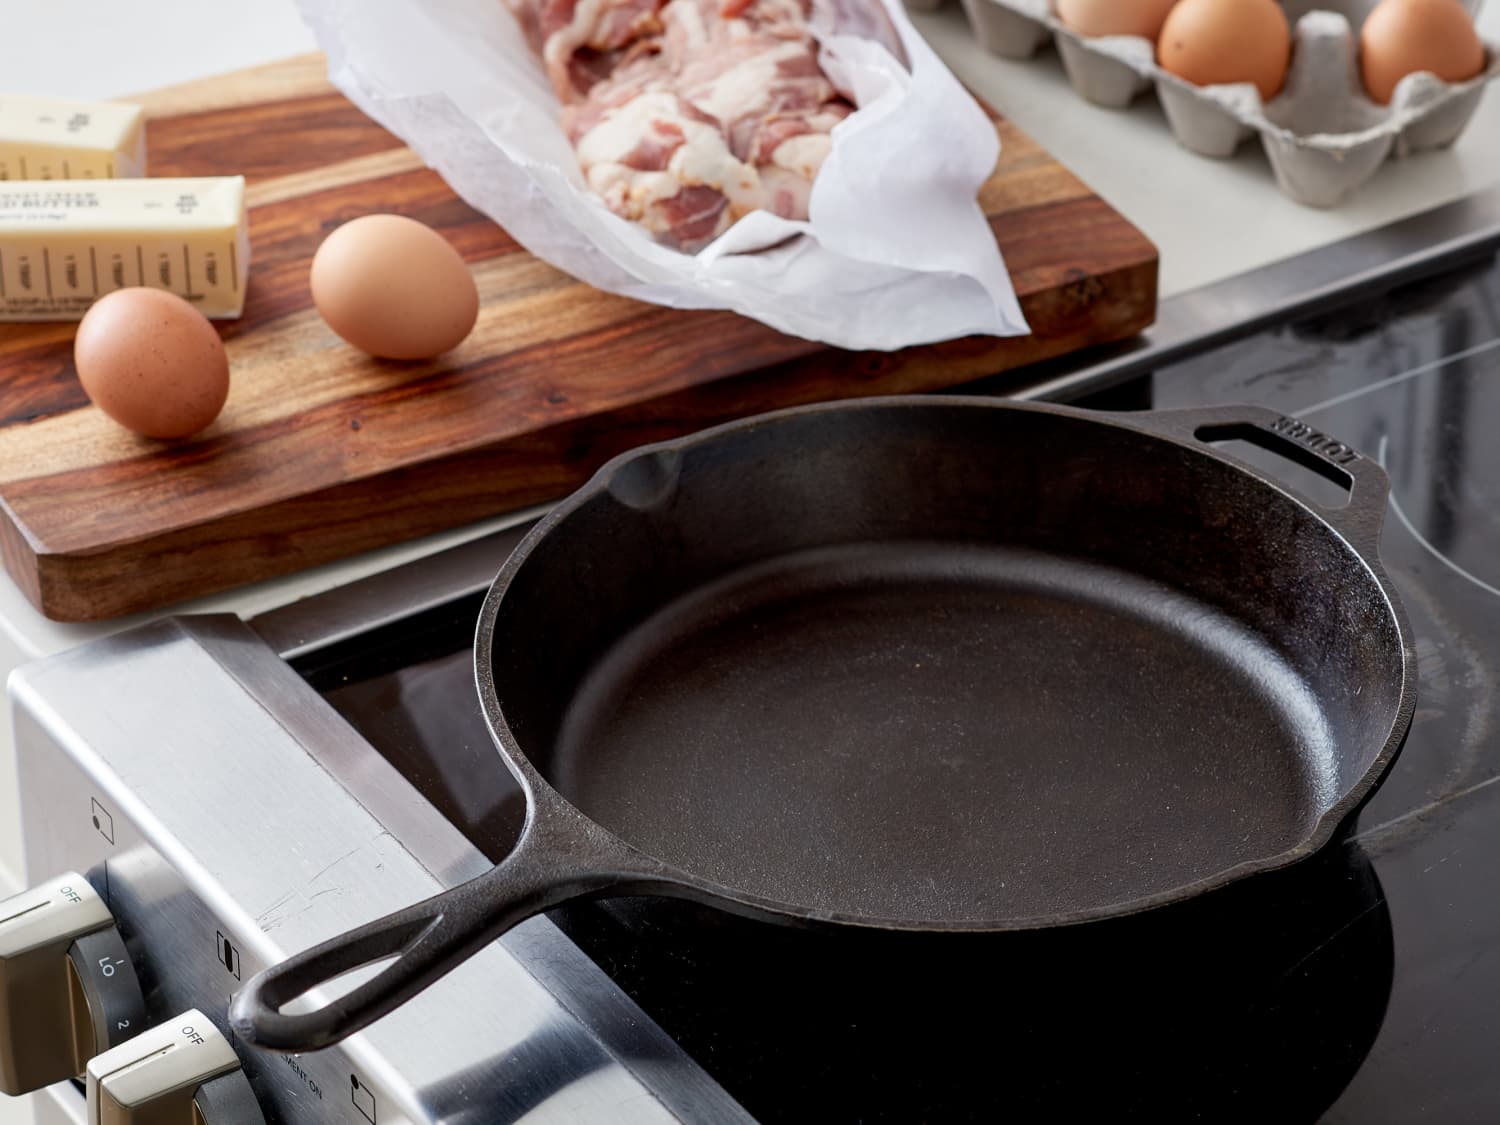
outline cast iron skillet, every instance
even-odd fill
[[[772,922],[804,926],[950,933],[1039,929],[1112,917],[1184,899],[1314,853],[1371,793],[1400,749],[1414,709],[1415,659],[1405,618],[1376,558],[1388,484],[1378,466],[1302,424],[1253,406],[1124,416],[969,398],[890,398],[795,408],[619,456],[538,525],[499,573],[481,612],[476,641],[477,688],[498,748],[528,794],[528,820],[513,853],[487,875],[296,955],[256,976],[233,1000],[229,1021],[246,1042],[280,1050],[320,1049],[387,1013],[522,920],[574,898],[644,894],[682,897]],[[1326,511],[1205,443],[1230,438],[1250,440],[1349,488],[1348,506]],[[374,977],[312,1012],[281,1012],[290,1000],[353,969],[392,958]]]

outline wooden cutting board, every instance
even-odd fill
[[[252,272],[243,319],[220,324],[231,359],[232,391],[220,420],[195,440],[171,445],[131,436],[87,404],[71,360],[72,324],[0,325],[0,552],[12,577],[44,614],[60,620],[92,620],[160,606],[560,497],[609,457],[626,448],[746,414],[808,401],[942,388],[1141,331],[1154,317],[1158,257],[1148,240],[1019,130],[1001,120],[1002,159],[981,195],[1035,335],[1018,339],[974,338],[890,354],[845,352],[787,336],[731,313],[667,310],[599,292],[540,262],[452,194],[439,177],[326,84],[322,57],[314,55],[146,95],[152,175],[246,174],[251,212]],[[365,358],[333,336],[310,306],[306,271],[318,243],[340,222],[371,211],[399,211],[440,229],[471,263],[484,303],[478,326],[464,345],[435,362],[397,363]]]

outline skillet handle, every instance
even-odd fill
[[[1348,504],[1335,508],[1309,501],[1344,537],[1370,550],[1377,550],[1389,493],[1389,480],[1383,468],[1345,443],[1301,421],[1265,407],[1247,404],[1134,413],[1121,416],[1145,429],[1180,439],[1206,444],[1239,438],[1299,465],[1348,490]]]
[[[237,1037],[259,1048],[296,1052],[321,1049],[359,1031],[408,1000],[519,923],[564,902],[606,894],[646,893],[672,881],[662,876],[664,869],[584,818],[549,817],[531,819],[512,853],[498,866],[468,882],[307,949],[255,975],[231,1000],[229,1022]],[[290,1014],[280,1010],[289,1002],[350,972],[393,958],[374,977],[314,1010]]]

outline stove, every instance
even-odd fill
[[[339,1046],[298,1057],[236,1051],[267,1122],[844,1122],[1053,1121],[1084,1114],[1148,1121],[1489,1122],[1499,1118],[1500,904],[1491,870],[1500,839],[1500,445],[1486,436],[1500,416],[1500,268],[1491,258],[1310,313],[1145,373],[1084,404],[1112,408],[1250,401],[1272,406],[1379,459],[1393,479],[1382,557],[1410,615],[1421,663],[1418,709],[1406,747],[1384,784],[1339,842],[1297,867],[1144,916],[1044,934],[830,943],[814,935],[723,926],[703,907],[645,910],[630,900],[577,905],[528,922],[407,1005]],[[282,956],[472,876],[507,853],[525,813],[521,795],[490,743],[473,690],[469,643],[484,587],[528,524],[247,622],[227,615],[169,618],[28,666],[12,680],[30,877],[80,871],[111,910],[154,1018],[197,1007],[218,1025],[237,982]],[[1320,504],[1338,504],[1339,490],[1272,457],[1259,463]]]

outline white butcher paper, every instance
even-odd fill
[[[1007,273],[976,195],[995,165],[1000,146],[992,123],[906,19],[900,0],[881,0],[911,64],[908,71],[880,43],[830,29],[831,4],[820,0],[813,17],[825,72],[860,108],[833,130],[833,148],[813,186],[807,222],[754,211],[694,256],[659,245],[642,229],[610,212],[586,187],[560,120],[560,106],[537,58],[501,0],[298,0],[303,14],[329,58],[330,80],[354,103],[409,145],[469,204],[496,221],[532,253],[594,287],[673,308],[729,308],[787,333],[851,349],[888,350],[971,335],[1013,336],[1029,333]]]

